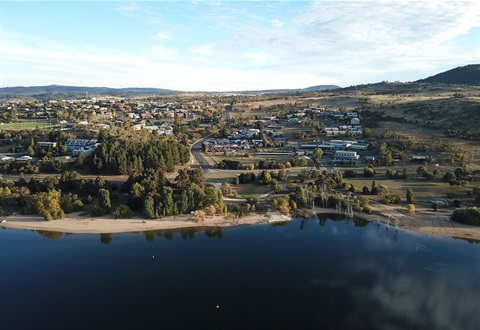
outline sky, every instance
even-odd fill
[[[16,1],[0,0],[0,87],[48,85],[52,84],[97,87],[150,87],[189,91],[228,91],[296,88],[332,84],[342,87],[384,81],[415,81],[460,66],[480,63],[480,1],[191,1],[156,1],[134,2],[106,1]]]

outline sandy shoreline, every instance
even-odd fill
[[[154,230],[176,229],[194,227],[226,227],[242,225],[249,225],[291,220],[291,217],[277,212],[270,212],[266,213],[255,213],[247,214],[238,219],[232,215],[218,215],[207,218],[203,221],[196,221],[192,215],[182,215],[151,220],[141,218],[123,219],[115,219],[111,216],[101,217],[89,217],[83,216],[79,213],[69,214],[67,218],[49,221],[45,221],[42,217],[34,216],[15,215],[1,218],[7,220],[0,225],[5,228],[11,228],[31,230],[40,230],[70,233],[107,233],[140,232]],[[443,213],[419,212],[413,215],[401,212],[392,208],[384,208],[371,215],[365,214],[356,215],[372,222],[389,223],[390,228],[396,228],[434,235],[450,236],[465,239],[480,240],[480,228],[455,223],[445,220],[449,215]],[[332,209],[315,208],[314,213],[331,214],[337,213]]]
[[[233,215],[229,216],[217,215],[213,217],[208,217],[203,221],[196,221],[192,215],[181,215],[152,220],[140,218],[124,219],[115,219],[112,217],[89,217],[81,216],[80,213],[69,214],[67,218],[49,221],[45,221],[41,216],[30,216],[18,215],[3,217],[6,221],[0,224],[5,228],[11,228],[33,230],[40,230],[71,233],[108,233],[139,232],[155,230],[175,229],[193,227],[225,227],[241,225],[247,225],[283,221],[288,221],[292,217],[275,212],[270,212],[266,214],[258,214],[254,213],[243,216],[237,220]]]

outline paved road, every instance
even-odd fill
[[[213,137],[213,133],[207,136],[194,143],[191,149],[191,152],[196,161],[201,167],[203,169],[204,173],[208,173],[211,169],[215,169],[217,167],[210,165],[202,151],[202,144],[209,139]],[[226,105],[224,109],[225,113],[225,123],[228,124],[231,122],[231,115],[232,105]]]
[[[202,144],[209,139],[213,137],[213,133],[209,135],[208,135],[194,143],[191,148],[191,153],[197,162],[203,170],[206,174],[210,169],[214,168],[208,162],[205,157],[202,151]],[[193,161],[192,164],[193,166]]]
[[[231,122],[231,112],[233,107],[232,105],[228,105],[224,107],[225,111],[225,123],[228,124]]]

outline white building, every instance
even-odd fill
[[[357,160],[359,159],[359,155],[354,151],[343,151],[337,150],[334,156],[335,160],[347,160],[352,161]]]

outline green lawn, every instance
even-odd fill
[[[1,123],[0,125],[0,129],[20,130],[23,129],[34,129],[38,127],[41,128],[46,128],[55,125],[51,125],[50,122],[42,121],[43,122],[38,121],[38,122],[33,121],[33,122],[29,121],[29,122],[6,123]]]
[[[241,197],[245,197],[243,198],[251,197],[255,198],[272,191],[272,187],[271,186],[267,186],[254,184],[240,184],[238,185],[232,185],[232,186],[237,192],[240,198]]]

